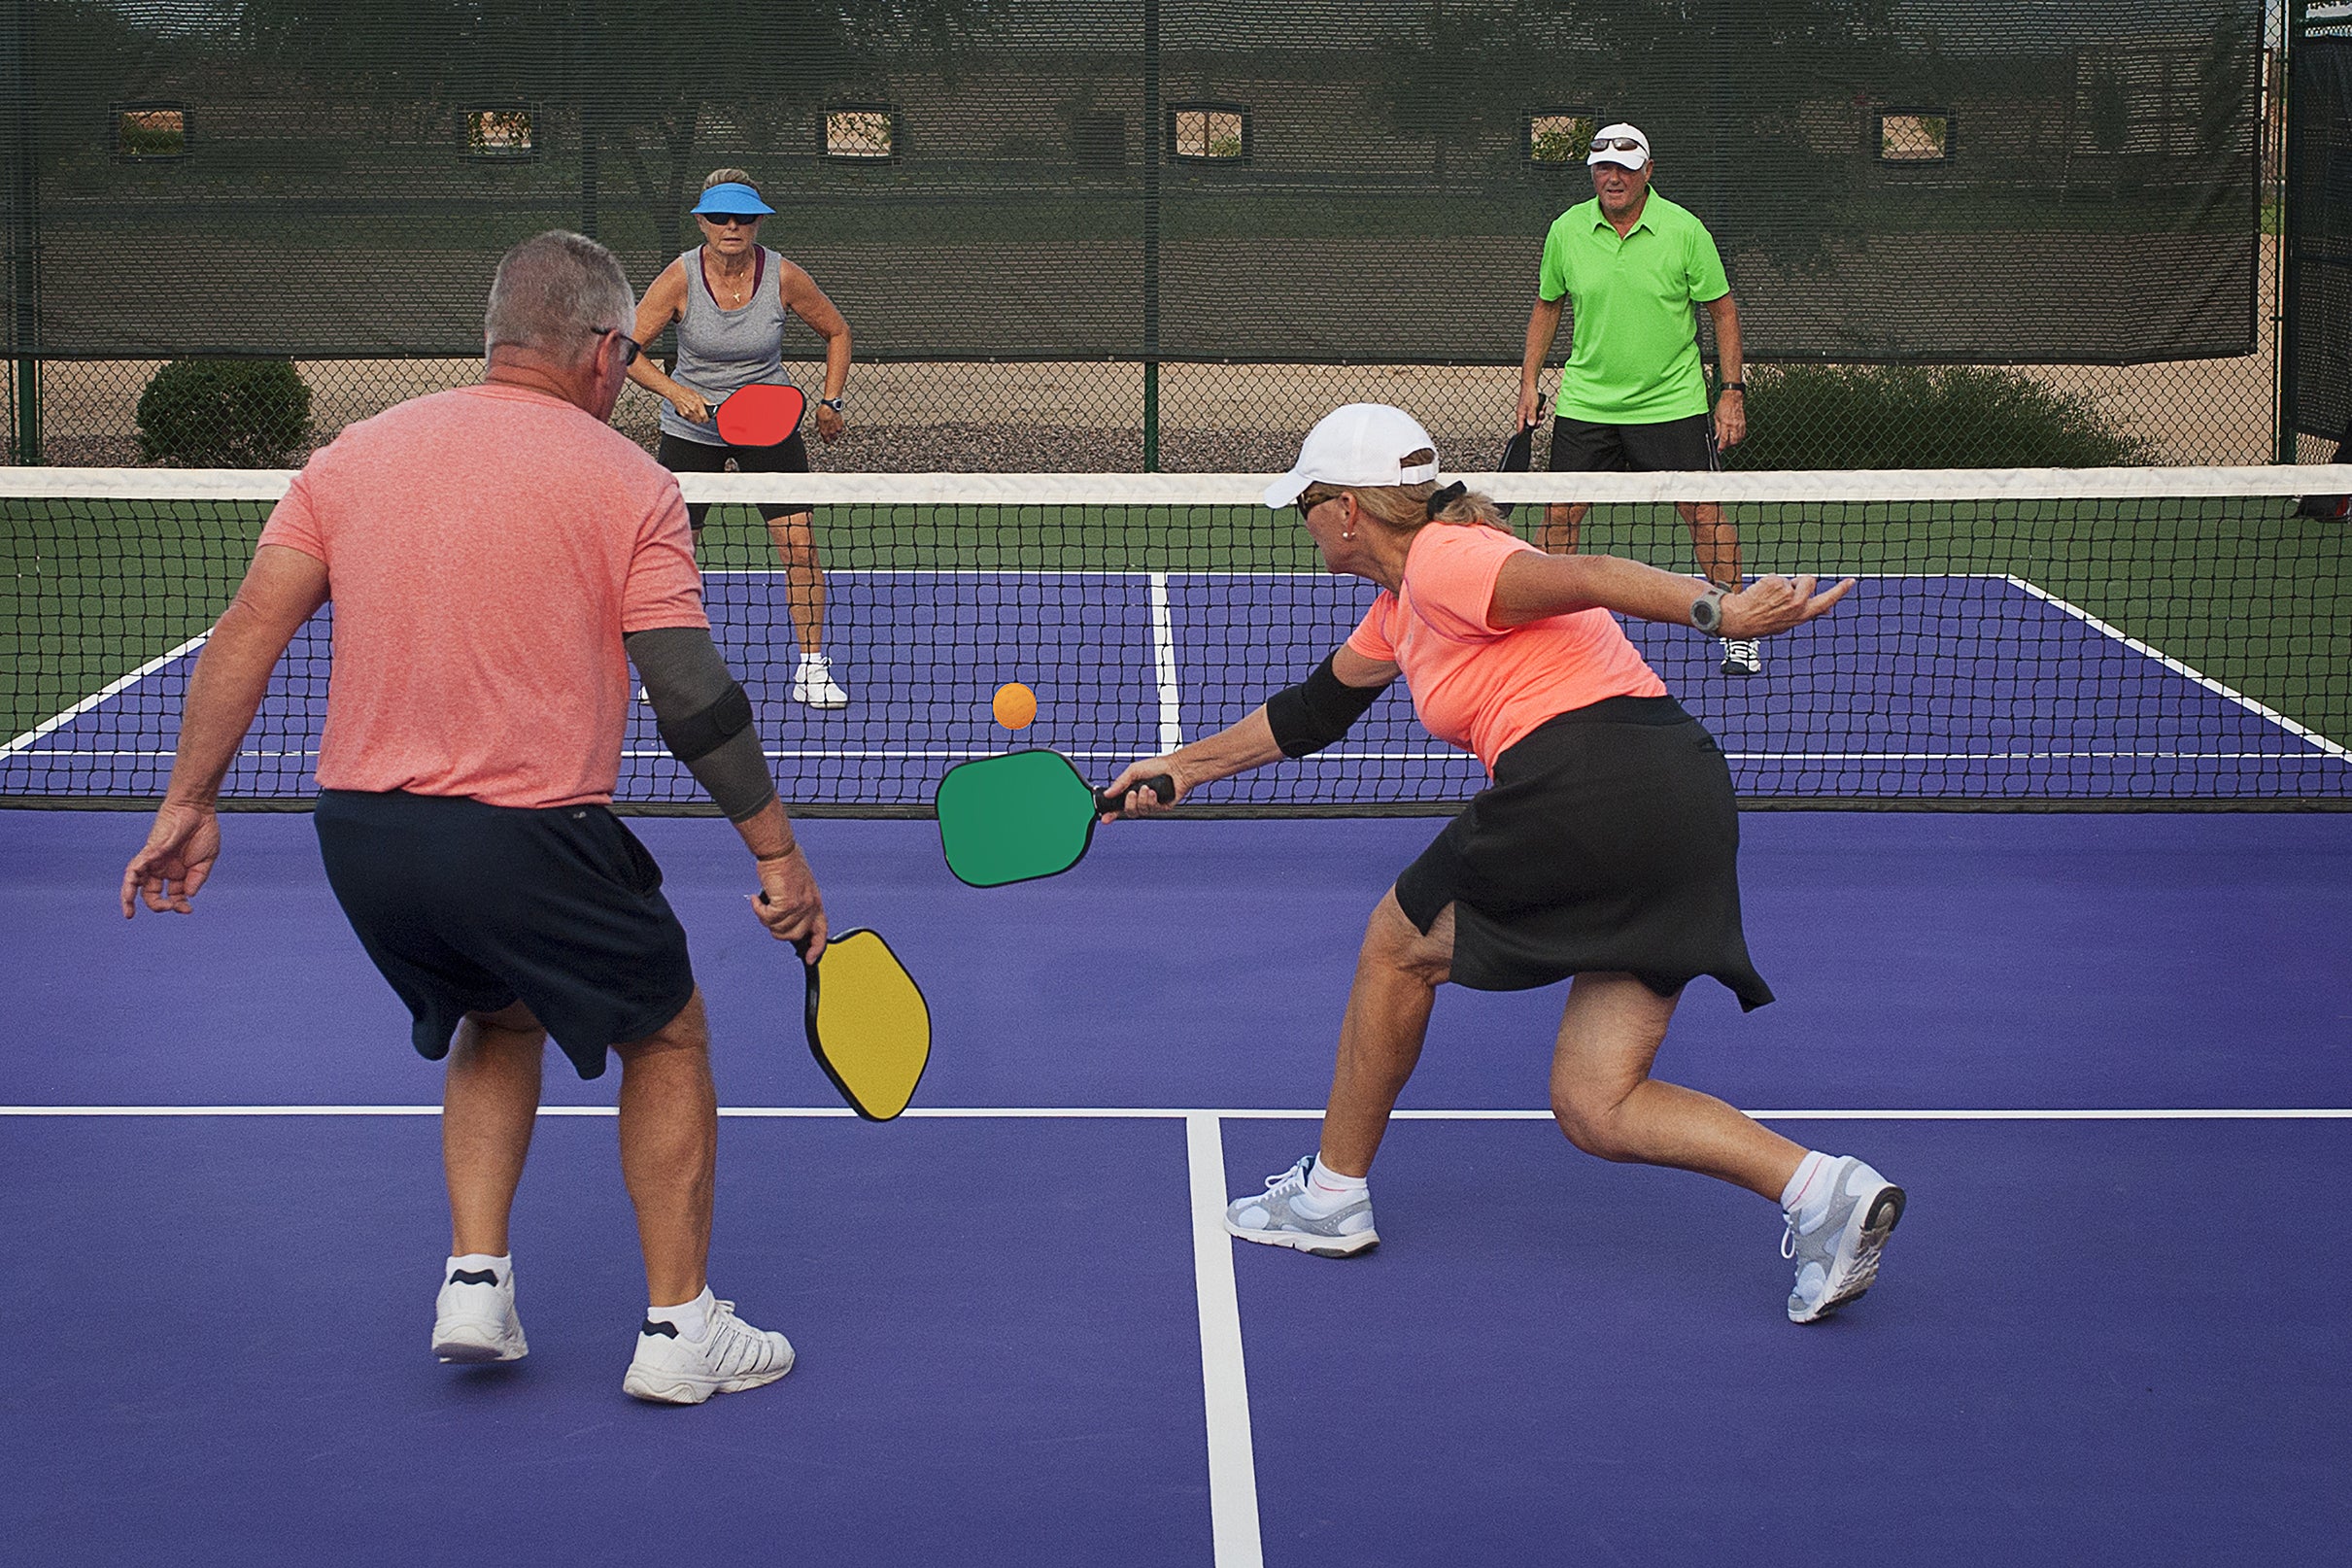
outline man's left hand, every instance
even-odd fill
[[[1714,418],[1718,449],[1726,449],[1736,445],[1745,437],[1747,426],[1745,395],[1741,390],[1725,390],[1719,395]]]
[[[820,437],[829,444],[837,441],[845,430],[845,420],[841,412],[819,403],[816,412],[816,426]]]

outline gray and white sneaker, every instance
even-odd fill
[[[453,1259],[437,1298],[432,1351],[443,1363],[477,1364],[519,1360],[528,1353],[528,1346],[514,1307],[514,1278],[511,1267],[501,1280],[494,1269],[469,1270],[459,1268]]]
[[[1723,640],[1723,653],[1721,668],[1721,674],[1744,676],[1759,674],[1761,670],[1760,650],[1757,641],[1751,639],[1727,639]]]
[[[1857,1157],[1842,1157],[1832,1169],[1831,1195],[1824,1206],[1802,1224],[1790,1215],[1781,1252],[1798,1263],[1793,1288],[1786,1306],[1790,1322],[1815,1322],[1863,1295],[1874,1282],[1885,1243],[1900,1219],[1906,1203],[1905,1193]]]
[[[1266,1179],[1264,1194],[1236,1200],[1225,1210],[1225,1229],[1235,1237],[1254,1243],[1291,1247],[1319,1256],[1342,1257],[1372,1249],[1380,1244],[1368,1194],[1318,1219],[1299,1212],[1292,1205],[1305,1189],[1315,1156],[1310,1153],[1289,1169]]]
[[[717,1300],[709,1305],[706,1332],[700,1341],[688,1341],[674,1324],[647,1319],[641,1326],[636,1351],[624,1381],[624,1392],[643,1401],[673,1404],[701,1404],[713,1394],[745,1391],[780,1380],[794,1367],[795,1351],[783,1333],[758,1330],[735,1316],[733,1301]]]
[[[803,654],[797,667],[791,690],[792,700],[813,708],[831,710],[845,707],[849,701],[849,696],[835,678],[829,658],[823,654]]]

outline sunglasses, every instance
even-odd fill
[[[633,363],[643,353],[642,346],[626,333],[616,329],[611,329],[609,335],[615,339],[619,346],[622,366],[626,368]]]
[[[1644,150],[1642,143],[1632,138],[1619,137],[1616,138],[1596,138],[1590,145],[1591,151],[1636,152]]]
[[[732,214],[701,214],[702,219],[714,227],[742,226],[756,226],[765,215]]]

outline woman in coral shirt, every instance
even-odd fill
[[[1516,991],[1572,978],[1551,1074],[1553,1114],[1575,1145],[1605,1158],[1697,1170],[1782,1202],[1797,1277],[1787,1306],[1794,1322],[1821,1318],[1867,1290],[1905,1199],[1863,1161],[1804,1150],[1718,1099],[1649,1076],[1683,986],[1702,974],[1719,979],[1750,1009],[1773,1000],[1746,949],[1737,887],[1737,812],[1727,767],[1711,734],[1677,704],[1620,630],[1612,611],[1744,639],[1782,633],[1830,610],[1854,585],[1765,577],[1737,594],[1615,557],[1550,557],[1511,534],[1490,500],[1440,483],[1434,442],[1412,417],[1384,405],[1355,404],[1329,415],[1307,438],[1296,465],[1264,495],[1276,510],[1295,505],[1331,571],[1369,578],[1382,590],[1353,633],[1314,673],[1217,734],[1129,767],[1115,783],[1133,815],[1165,808],[1141,781],[1166,772],[1181,798],[1203,784],[1329,745],[1401,674],[1429,732],[1479,756],[1493,778],[1382,897],[1371,919],[1344,1021],[1319,1149],[1227,1209],[1227,1229],[1245,1240],[1341,1257],[1378,1245],[1366,1178],[1396,1100],[1418,1059],[1439,983]]]

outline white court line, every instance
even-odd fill
[[[0,748],[0,759],[16,754],[41,737],[69,723],[202,645],[210,634],[208,631],[140,666],[95,693],[16,737]]]
[[[2020,577],[2009,576],[2007,580],[2028,594],[2045,601],[2147,659],[2303,739],[2307,743],[2337,758],[2352,761],[2352,750],[2319,733],[2193,667],[2126,633],[2097,617]]]
[[[1979,1121],[2075,1121],[2321,1120],[2352,1119],[2352,1108],[1953,1108],[1759,1109],[1743,1112],[1756,1120]],[[348,1105],[80,1106],[0,1105],[0,1117],[427,1117],[442,1114],[437,1105]],[[905,1119],[1173,1120],[1319,1120],[1324,1113],[1318,1108],[911,1108],[903,1113]],[[1399,1109],[1393,1119],[1427,1121],[1544,1121],[1552,1118],[1549,1109]],[[720,1117],[749,1119],[847,1119],[854,1113],[842,1107],[721,1107]],[[549,1117],[613,1117],[618,1111],[610,1106],[542,1106],[538,1114]]]
[[[1222,1227],[1228,1190],[1218,1116],[1202,1111],[1185,1116],[1192,1216],[1193,1248],[1204,1383],[1213,1562],[1216,1568],[1261,1568],[1263,1557],[1248,1395],[1231,1239]]]
[[[1172,617],[1168,593],[1168,572],[1156,571],[1149,574],[1149,587],[1155,672],[1159,703],[1159,744],[1164,752],[1175,750],[1183,743],[1179,719],[1177,676]]]

